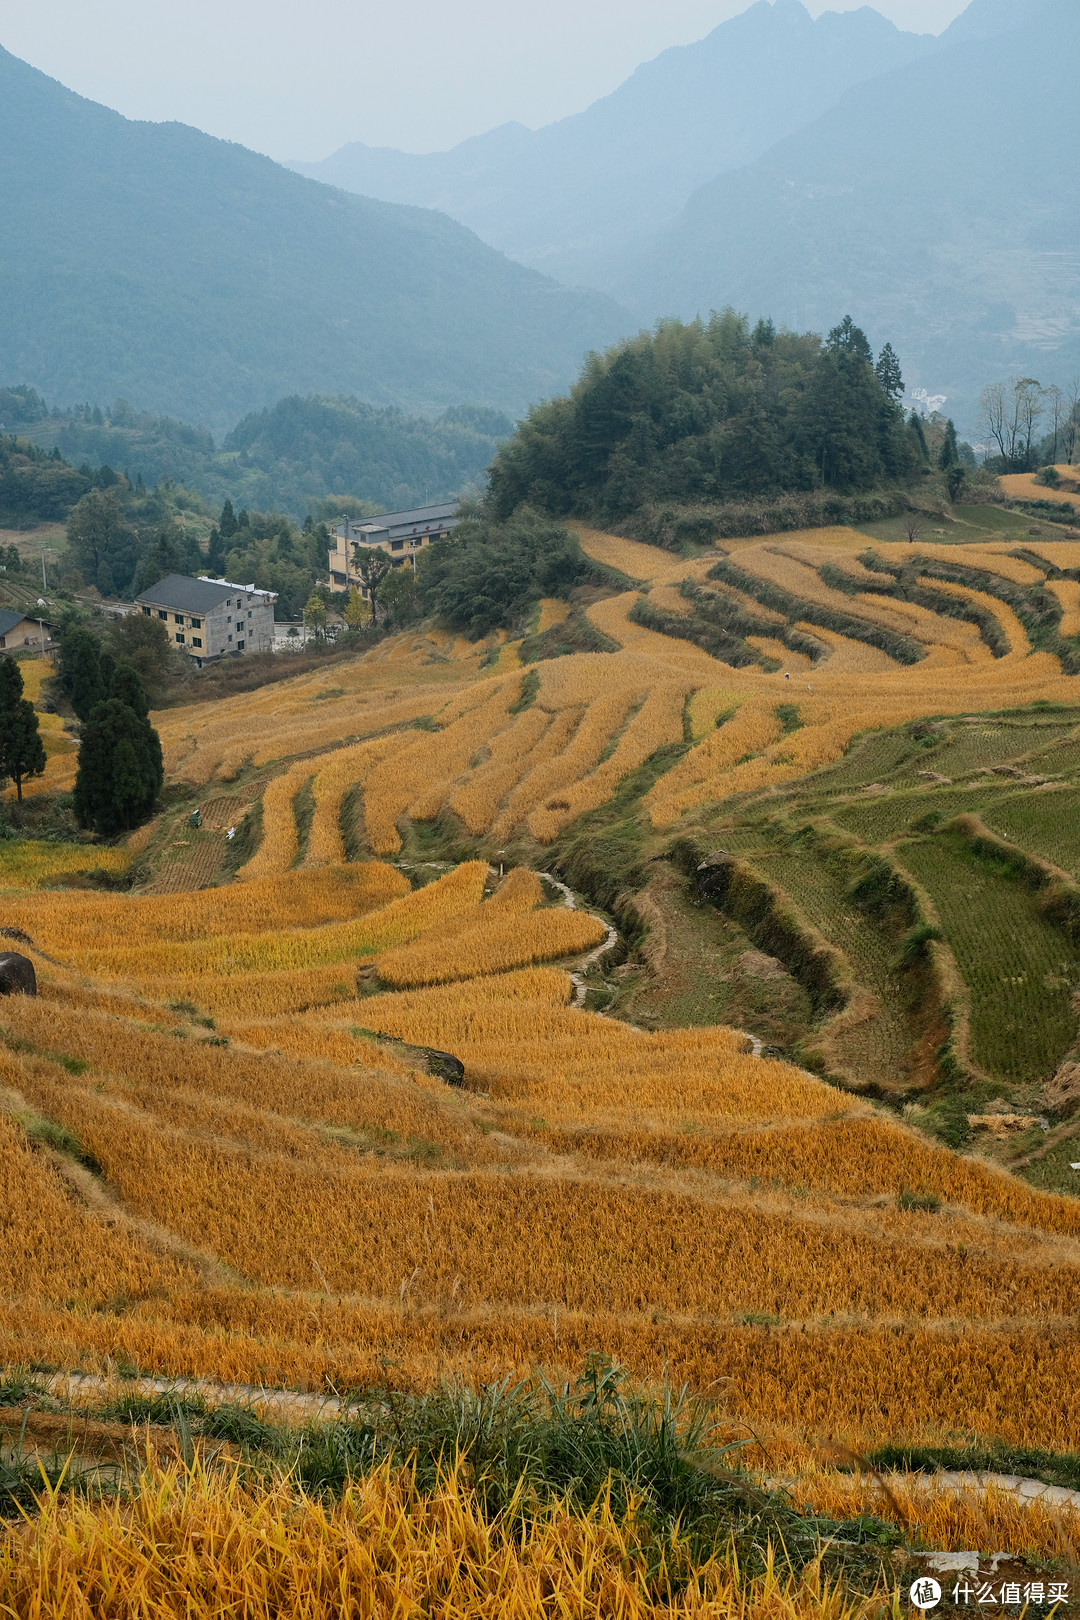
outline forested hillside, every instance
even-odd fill
[[[524,501],[551,512],[621,518],[650,501],[722,501],[792,491],[864,492],[912,473],[918,462],[918,443],[898,404],[902,383],[898,360],[887,345],[876,362],[864,333],[847,317],[822,340],[817,334],[778,331],[768,319],[751,328],[745,318],[729,312],[685,325],[674,320],[590,360],[568,395],[535,407],[494,459],[489,493],[495,514],[503,518]]]
[[[180,125],[132,122],[71,92],[6,52],[0,51],[0,218],[0,282],[4,289],[3,380],[24,381],[59,400],[110,400],[119,396],[222,432],[243,415],[295,391],[353,392],[377,403],[433,410],[471,400],[513,412],[568,382],[587,348],[613,340],[628,324],[624,312],[601,295],[565,289],[507,259],[444,215],[346,195],[289,172],[262,156]]]
[[[451,497],[482,480],[498,443],[512,431],[512,421],[497,411],[477,406],[453,406],[434,418],[409,416],[393,407],[376,407],[350,396],[291,396],[269,409],[245,417],[218,445],[208,429],[136,409],[122,399],[103,409],[95,404],[50,411],[35,389],[0,389],[0,424],[49,452],[55,447],[74,465],[105,463],[152,487],[164,481],[182,484],[203,496],[216,508],[228,497],[236,508],[283,511],[299,519],[338,497],[393,509]]]
[[[570,517],[614,524],[677,548],[683,540],[884,516],[905,504],[898,488],[923,466],[926,450],[918,428],[906,422],[898,401],[903,386],[898,359],[888,344],[875,360],[864,333],[847,317],[826,336],[780,332],[766,319],[751,329],[746,319],[730,311],[685,325],[673,320],[589,360],[569,394],[535,406],[493,460],[485,498],[448,540],[426,550],[417,564],[421,605],[472,636],[519,624],[537,596],[561,596],[596,575],[558,520]],[[578,620],[575,643],[580,651],[598,645],[595,633]]]

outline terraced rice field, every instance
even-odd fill
[[[560,1380],[598,1346],[643,1377],[720,1391],[730,1421],[752,1427],[824,1503],[848,1488],[826,1464],[837,1446],[983,1441],[1069,1451],[1079,1427],[1080,1201],[1061,1193],[1076,1145],[1066,1111],[1024,1145],[1026,1179],[1004,1173],[975,1133],[962,1089],[1034,1114],[1076,1039],[1080,951],[1032,873],[1016,875],[945,823],[962,811],[1073,873],[1080,683],[995,597],[985,599],[1011,643],[996,659],[974,625],[909,604],[835,591],[820,575],[830,561],[851,571],[871,537],[839,529],[732,543],[743,612],[763,614],[757,650],[775,650],[781,669],[723,663],[694,642],[635,624],[636,588],[581,607],[618,649],[520,665],[521,642],[415,629],[321,676],[159,714],[171,788],[189,793],[148,837],[152,890],[33,892],[65,869],[61,845],[48,872],[13,854],[0,912],[32,941],[42,994],[5,1001],[0,1028],[0,1173],[12,1217],[0,1265],[0,1359],[106,1371],[110,1366],[323,1391],[386,1380],[421,1389],[444,1371],[500,1379],[539,1366]],[[555,899],[535,871],[566,871],[578,829],[599,851],[626,943],[583,974],[581,959],[606,942],[609,918]],[[585,550],[672,603],[684,579],[705,585],[720,551],[688,559],[582,529]],[[697,875],[730,859],[783,889],[785,919],[713,909]],[[840,826],[849,856],[898,863],[895,903],[876,911],[824,848]],[[981,535],[969,563],[1022,592],[1040,571]],[[258,799],[236,881],[216,888],[227,832]],[[846,1007],[828,1001],[819,970],[831,947],[851,968]],[[1024,1520],[1025,1545],[1057,1556],[1061,1530]],[[913,876],[930,910],[913,937],[901,880]],[[820,658],[782,648],[785,623],[815,639]],[[902,632],[910,663],[860,635]],[[811,1063],[871,1089],[860,1096],[811,1072]],[[464,1085],[448,1085],[440,1053],[462,1062]],[[537,629],[558,625],[565,603],[545,602]],[[961,1079],[940,1090],[947,1042]],[[184,828],[198,802],[204,830]]]
[[[1014,881],[995,873],[948,836],[902,845],[899,859],[929,891],[942,919],[972,999],[973,1027],[972,1055],[978,1064],[997,1079],[1019,1083],[1040,1080],[1052,1073],[1076,1037],[1076,1015],[1071,1006],[1072,991],[1080,979],[1080,951],[1042,912],[1035,896]]]

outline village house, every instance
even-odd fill
[[[204,576],[196,578],[170,574],[136,597],[135,604],[145,616],[166,622],[173,645],[196,660],[198,664],[227,655],[272,651],[275,593]]]
[[[330,586],[339,590],[355,584],[363,597],[367,596],[356,563],[355,546],[378,548],[385,552],[395,567],[408,562],[415,567],[415,559],[422,547],[448,534],[456,524],[456,502],[447,502],[368,518],[354,519],[343,518],[333,531],[334,547],[329,554]]]
[[[0,651],[10,651],[27,647],[41,651],[48,650],[52,645],[51,628],[36,619],[28,618],[18,609],[0,610]]]

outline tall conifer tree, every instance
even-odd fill
[[[23,677],[18,664],[12,657],[0,658],[0,774],[15,782],[18,802],[22,801],[24,780],[28,777],[42,774],[46,766],[46,756],[39,732],[38,717],[31,702],[23,696]]]

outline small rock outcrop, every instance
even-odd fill
[[[428,1069],[432,1076],[441,1080],[450,1086],[461,1087],[464,1083],[465,1073],[463,1063],[454,1055],[433,1049],[423,1048]]]
[[[37,992],[35,970],[32,961],[24,955],[14,952],[0,953],[0,996],[20,993],[35,996]]]

